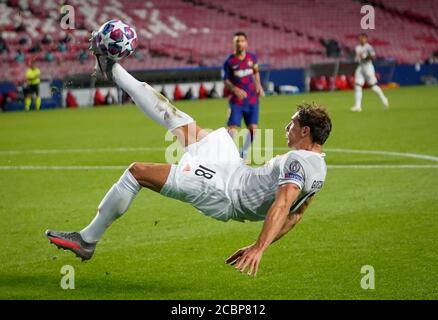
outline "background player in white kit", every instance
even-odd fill
[[[358,64],[358,65],[355,71],[355,105],[351,109],[351,111],[356,112],[360,112],[362,109],[362,88],[366,81],[370,87],[372,91],[376,93],[380,99],[385,109],[389,108],[389,103],[382,90],[377,84],[377,79],[375,74],[375,70],[372,61],[376,55],[373,47],[368,43],[368,39],[367,35],[363,33],[359,35],[359,43],[355,49],[355,60]]]
[[[262,255],[269,245],[283,236],[298,223],[312,198],[323,186],[326,174],[326,168],[322,146],[330,134],[331,128],[331,120],[324,109],[316,105],[301,105],[285,128],[289,147],[297,149],[270,160],[266,165],[258,168],[252,168],[244,164],[233,141],[224,128],[208,133],[197,125],[191,117],[177,109],[164,97],[147,84],[138,81],[119,65],[99,54],[98,49],[91,48],[104,75],[128,93],[140,109],[152,119],[175,134],[185,148],[185,152],[179,164],[133,163],[110,189],[99,205],[97,214],[91,223],[79,232],[62,232],[47,230],[46,234],[50,241],[59,247],[70,250],[84,260],[90,259],[94,252],[97,242],[109,225],[127,210],[141,188],[145,187],[162,194],[191,204],[206,215],[222,221],[232,220],[245,221],[265,220],[262,230],[256,242],[239,250],[227,259],[226,263],[234,265],[243,272],[248,268],[248,274],[256,275]]]

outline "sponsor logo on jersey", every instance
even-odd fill
[[[254,74],[253,73],[253,69],[244,69],[242,70],[236,70],[234,71],[234,75],[241,78],[246,76]]]

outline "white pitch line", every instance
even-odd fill
[[[9,155],[32,154],[54,154],[77,153],[95,153],[138,152],[162,152],[166,151],[167,147],[117,147],[113,148],[84,148],[62,149],[42,149],[20,150],[0,150],[0,155]],[[400,152],[376,150],[361,150],[337,148],[328,148],[324,151],[337,153],[356,154],[371,154],[389,156],[402,157],[426,160],[438,162],[438,156],[406,152]],[[282,151],[288,151],[291,149],[284,147],[277,147],[273,150]]]
[[[337,153],[356,154],[366,154],[383,155],[388,156],[403,157],[419,159],[427,160],[435,162],[438,162],[438,156],[406,152],[380,151],[382,150],[358,150],[354,149],[334,148],[325,148],[324,151],[329,152]],[[291,150],[288,148],[281,147],[273,149],[284,151]]]
[[[333,148],[329,148],[325,150],[328,152],[348,153],[353,154],[369,154],[384,155],[400,157],[404,157],[420,159],[428,160],[436,162],[438,162],[438,157],[430,155],[405,152],[380,151],[376,150],[359,150],[349,149]]]
[[[330,169],[431,169],[438,168],[438,165],[430,165],[408,164],[401,164],[399,165],[328,165],[327,167]]]
[[[107,170],[122,170],[126,169],[126,166],[43,166],[25,165],[20,166],[0,166],[0,171],[50,171],[76,171]],[[328,165],[327,167],[330,169],[438,169],[438,165],[424,165],[412,164],[390,165],[356,165]]]
[[[61,171],[82,170],[122,170],[127,168],[127,166],[47,166],[41,165],[43,166],[31,165],[20,165],[16,166],[0,166],[0,171],[17,170],[17,171],[26,170],[48,170]]]
[[[97,153],[116,152],[114,153],[121,152],[140,152],[144,151],[149,152],[164,151],[167,149],[163,147],[118,147],[116,148],[84,148],[62,149],[42,149],[20,150],[0,150],[0,155],[10,155],[33,154],[54,154],[77,153]]]

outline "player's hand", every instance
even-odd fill
[[[260,96],[264,97],[265,95],[265,94],[264,90],[262,86],[258,86],[260,87],[257,87],[256,91],[258,96]]]
[[[226,264],[235,265],[243,254],[253,245],[251,245],[240,249],[233,254],[231,256],[227,258],[225,262]]]
[[[236,269],[244,273],[247,268],[248,270],[248,275],[256,276],[258,269],[259,264],[262,257],[263,251],[254,245],[250,245],[252,246],[245,247],[239,250],[227,259],[226,263],[233,265],[236,264]]]
[[[247,98],[247,94],[246,91],[243,90],[237,87],[235,87],[233,91],[233,92],[238,98],[238,99],[242,100],[246,98]]]

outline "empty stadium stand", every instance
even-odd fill
[[[0,32],[10,51],[0,53],[0,80],[19,82],[23,80],[25,62],[16,62],[16,52],[21,49],[26,59],[36,59],[44,77],[61,77],[82,73],[91,73],[93,60],[90,55],[79,60],[80,51],[86,51],[89,32],[111,18],[117,17],[136,28],[139,38],[139,46],[134,56],[123,62],[129,70],[209,66],[219,66],[232,48],[231,38],[233,30],[244,30],[249,34],[250,49],[258,54],[260,62],[270,65],[274,68],[303,67],[313,63],[330,61],[321,42],[330,39],[337,40],[344,53],[355,46],[360,28],[360,7],[368,2],[374,4],[376,12],[376,29],[367,31],[379,56],[391,58],[400,63],[415,63],[424,60],[438,49],[438,2],[431,0],[417,0],[414,7],[410,1],[400,0],[385,1],[381,0],[367,1],[343,0],[336,1],[318,0],[274,0],[270,1],[250,0],[226,0],[159,0],[148,1],[128,0],[72,0],[67,2],[75,9],[75,30],[64,30],[60,28],[60,1],[50,0],[32,0],[26,1],[10,0],[0,2]],[[71,37],[64,52],[58,50],[59,42],[67,36]],[[42,44],[41,40],[46,35],[52,39],[50,43]],[[47,61],[46,52],[53,52],[53,61]],[[40,51],[29,53],[36,44],[40,44]]]

